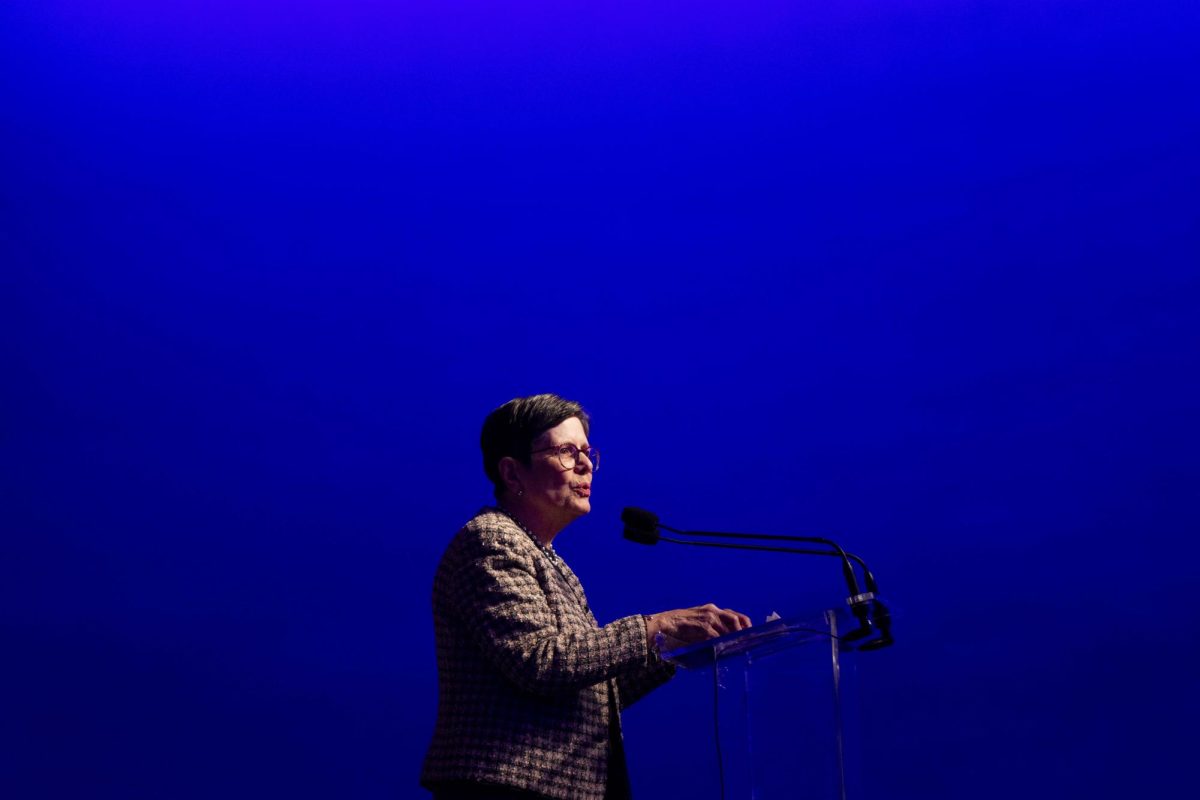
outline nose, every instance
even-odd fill
[[[593,465],[590,456],[581,450],[576,457],[576,471],[585,474],[593,471]]]

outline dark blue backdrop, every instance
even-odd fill
[[[864,661],[863,756],[871,798],[1164,797],[1186,787],[1197,711],[1200,644],[1192,595],[1197,530],[1200,71],[1195,3],[958,0],[860,3],[445,3],[17,1],[1,9],[3,452],[1,795],[8,798],[412,797],[437,694],[428,603],[432,569],[449,535],[490,496],[477,456],[477,431],[486,411],[514,395],[551,390],[585,402],[605,457],[592,512],[559,539],[603,619],[714,600],[751,613],[820,607],[841,597],[830,565],[637,548],[620,540],[619,508],[645,504],[680,526],[834,534],[871,561],[901,616],[896,647]],[[644,796],[684,797],[715,774],[705,740],[679,728],[708,697],[681,679],[626,715],[635,784]]]

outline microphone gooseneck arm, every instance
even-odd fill
[[[657,522],[658,527],[682,536],[767,541],[807,542],[824,545],[833,549],[833,553],[822,551],[796,551],[811,554],[836,555],[842,560],[843,573],[850,593],[850,602],[852,606],[862,594],[848,555],[842,547],[832,540],[821,537],[810,537],[764,534],[726,533],[702,531],[685,531],[672,528]],[[764,546],[745,546],[744,549],[772,549]],[[779,550],[783,552],[793,552],[789,550]],[[730,546],[737,550],[739,546]]]
[[[859,629],[846,635],[847,640],[860,639],[871,634],[873,628],[877,628],[881,636],[860,646],[864,649],[877,649],[890,645],[893,641],[890,631],[890,615],[878,596],[878,586],[874,576],[863,560],[856,555],[848,553],[837,543],[825,537],[806,537],[800,536],[679,530],[662,524],[654,513],[639,508],[627,507],[622,512],[621,519],[625,524],[624,537],[639,544],[653,545],[661,540],[669,543],[713,548],[775,552],[834,557],[841,559],[844,577],[850,592],[847,602],[859,625]],[[819,549],[748,543],[752,541],[812,543],[825,546],[830,549]],[[851,562],[855,562],[861,567],[867,592],[861,592]],[[741,540],[737,543],[729,542],[695,541],[696,538],[730,539]],[[659,529],[668,531],[681,538],[662,536]],[[870,614],[870,607],[875,607],[875,615]]]
[[[702,542],[657,535],[654,539],[672,543],[703,547],[788,553],[808,555],[815,555],[842,558],[843,553],[836,551],[748,544],[733,544],[717,542]],[[852,553],[844,553],[844,556],[859,565],[863,575],[866,593],[871,594],[878,594],[878,587],[874,576],[863,559]],[[655,541],[645,541],[635,535],[631,536],[627,531],[626,538],[639,543],[652,544]],[[790,537],[770,537],[788,541]],[[694,533],[685,532],[685,535]],[[737,538],[743,538],[740,534]]]

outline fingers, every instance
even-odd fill
[[[746,615],[731,609],[725,609],[726,613],[731,614],[736,618],[738,627],[737,630],[743,630],[749,628],[752,624],[750,618]]]
[[[723,609],[723,616],[728,622],[729,629],[734,632],[742,630],[749,627],[749,619],[744,615],[731,609]]]
[[[651,616],[647,622],[647,636],[652,641],[659,632],[672,643],[687,644],[698,642],[743,630],[752,626],[749,617],[732,609],[724,609],[710,603],[703,606],[664,612]]]
[[[684,610],[680,620],[684,624],[680,627],[692,627],[697,629],[691,632],[693,641],[718,637],[750,627],[750,621],[748,617],[730,609],[722,609],[710,603],[693,609]]]
[[[749,628],[751,624],[749,617],[732,609],[722,609],[710,603],[702,607],[713,616],[713,626],[722,635]]]

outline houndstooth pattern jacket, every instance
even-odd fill
[[[438,714],[432,741],[425,759],[421,782],[428,788],[442,782],[467,780],[505,785],[565,800],[604,800],[610,744],[610,693],[615,693],[615,707],[623,709],[670,678],[674,670],[647,646],[644,617],[631,615],[599,628],[576,576],[563,562],[556,566],[518,525],[497,509],[483,509],[454,537],[438,566],[434,580],[433,607],[439,683]]]

